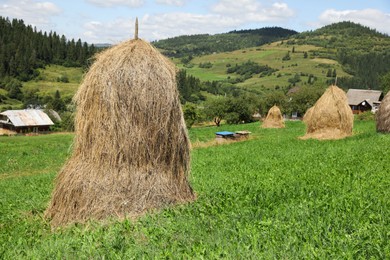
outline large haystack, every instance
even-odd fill
[[[86,76],[75,97],[77,108],[75,121],[76,135],[73,154],[58,175],[50,204],[45,214],[50,219],[53,227],[75,222],[83,222],[89,219],[102,219],[108,217],[136,217],[151,209],[163,207],[170,204],[187,202],[196,198],[188,182],[189,166],[189,141],[177,92],[174,65],[147,42],[136,38],[113,47],[99,54]]]
[[[304,121],[307,126],[306,135],[300,138],[303,139],[307,139],[311,138],[318,139],[340,139],[352,135],[353,121],[353,114],[351,109],[348,104],[348,100],[344,91],[336,86],[333,85],[329,87],[312,108],[307,111],[304,118]]]
[[[390,90],[386,95],[382,101],[378,110],[376,113],[376,128],[378,132],[381,132],[390,133]]]
[[[281,112],[279,108],[275,105],[268,111],[267,117],[264,120],[261,126],[264,128],[284,128],[285,126],[284,120]]]

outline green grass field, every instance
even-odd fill
[[[63,97],[67,96],[72,97],[77,90],[82,80],[83,72],[82,68],[74,67],[69,68],[57,65],[50,65],[45,68],[40,70],[40,76],[35,80],[24,83],[23,91],[30,90],[39,89],[39,95],[43,96],[48,95],[53,96],[58,89]],[[58,78],[64,76],[68,77],[69,81],[68,83],[60,82],[57,81]]]
[[[195,67],[186,69],[188,73],[204,81],[211,80],[216,80],[227,79],[227,76],[236,77],[236,74],[226,74],[227,64],[234,66],[250,60],[279,70],[272,75],[260,78],[256,74],[250,79],[236,85],[244,88],[254,90],[274,89],[277,86],[285,86],[289,84],[288,79],[294,77],[294,75],[303,73],[308,75],[312,74],[318,78],[318,82],[325,84],[327,79],[326,74],[328,69],[336,69],[337,77],[349,76],[342,68],[338,62],[333,60],[322,58],[304,58],[302,53],[320,50],[320,48],[312,45],[298,45],[294,46],[296,52],[292,53],[292,45],[283,44],[279,42],[264,45],[257,48],[251,48],[229,52],[212,54],[194,58],[191,62]],[[199,68],[199,63],[212,62],[213,68]],[[286,54],[290,51],[291,60],[283,61],[282,59]],[[304,84],[308,80],[308,76],[302,76],[300,85]],[[180,69],[183,67],[179,60],[174,60]]]
[[[60,134],[26,137],[0,137],[0,259],[156,259],[214,259],[218,258],[233,259],[390,259],[390,180],[389,176],[390,136],[376,133],[374,121],[355,121],[353,137],[335,141],[300,140],[296,137],[305,134],[303,122],[286,122],[286,129],[261,129],[258,123],[231,126],[194,128],[189,131],[192,142],[212,140],[217,130],[248,130],[252,132],[253,140],[192,150],[192,170],[191,183],[198,197],[194,203],[169,208],[149,214],[136,221],[109,221],[103,224],[92,222],[85,225],[75,225],[53,232],[42,214],[49,200],[53,179],[71,152],[72,134]]]

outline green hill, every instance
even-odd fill
[[[285,38],[298,33],[295,31],[278,27],[270,27],[268,28],[264,28],[249,30],[242,30],[212,35],[207,34],[193,35],[187,36],[189,35],[180,36],[154,42],[153,43],[157,48],[161,49],[162,53],[170,57],[187,57],[203,55],[221,52],[233,51],[235,50],[258,46]]]
[[[236,85],[242,88],[261,92],[267,90],[282,89],[286,91],[294,85],[319,84],[328,84],[327,81],[332,81],[335,77],[327,77],[328,70],[332,71],[336,70],[337,76],[346,77],[351,76],[343,70],[341,65],[337,61],[327,58],[323,58],[310,54],[305,59],[305,53],[314,53],[320,48],[313,45],[291,45],[285,42],[279,41],[256,48],[251,48],[229,52],[200,56],[193,59],[190,66],[185,65],[176,59],[178,68],[185,68],[188,73],[205,81],[223,80],[233,82],[231,79],[236,79],[242,76],[235,73],[227,73],[229,67],[239,65],[251,61],[261,65],[267,65],[276,71],[269,74],[257,73],[241,82],[237,82]],[[202,68],[198,66],[209,61],[213,66],[210,68]],[[287,54],[290,58],[284,59]],[[296,82],[294,84],[294,77]]]
[[[326,26],[312,32],[307,32],[292,36],[288,42],[291,44],[303,45],[310,44],[321,48],[315,53],[319,57],[331,58],[338,61],[346,72],[354,76],[350,78],[340,79],[340,83],[346,88],[364,88],[381,89],[379,77],[390,71],[390,37],[362,25],[350,22],[341,22]]]
[[[390,71],[390,37],[358,24],[347,22],[342,22],[335,24],[329,25],[314,31],[291,35],[288,39],[262,45],[229,52],[222,52],[205,55],[194,56],[192,60],[174,59],[178,66],[186,69],[188,73],[205,81],[221,80],[233,83],[241,88],[260,91],[278,89],[286,91],[296,84],[300,85],[311,84],[326,85],[335,82],[336,75],[338,84],[345,89],[352,88],[364,88],[381,89],[379,77]],[[242,64],[250,61],[262,65],[266,65],[274,69],[273,73],[266,74],[260,73],[249,76],[226,73],[229,67]],[[237,81],[232,80],[240,77]],[[207,62],[208,66],[204,66]]]

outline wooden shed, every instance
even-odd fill
[[[47,114],[41,110],[35,109],[28,109],[24,110],[8,110],[0,113],[0,128],[16,132],[17,133],[27,133],[34,132],[32,133],[44,132],[49,131],[50,127],[54,124]]]

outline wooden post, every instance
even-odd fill
[[[136,18],[135,27],[135,32],[134,39],[137,40],[138,38],[138,18]]]

